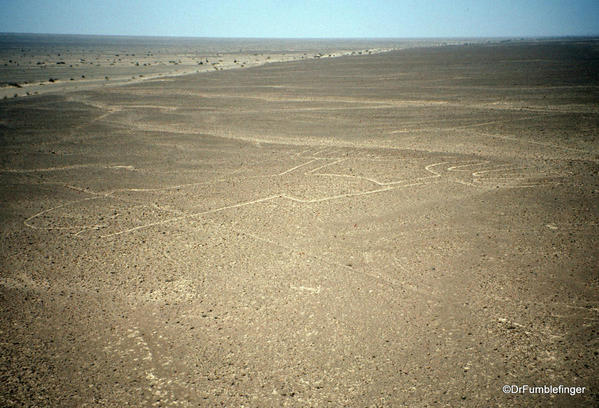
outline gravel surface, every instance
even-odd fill
[[[0,101],[1,276],[0,282],[0,406],[256,406],[370,406],[374,407],[595,406],[599,403],[598,347],[599,149],[599,44],[594,41],[576,40],[420,48],[386,53],[269,64],[261,67],[210,72],[79,91]],[[504,394],[505,385],[587,387],[580,394]]]

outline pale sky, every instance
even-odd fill
[[[599,35],[599,0],[440,0],[436,1],[414,0],[340,0],[334,1],[322,0],[288,1],[262,0],[169,0],[0,0],[0,32],[82,34],[218,37],[342,38],[356,37],[365,38],[448,37],[514,37]]]

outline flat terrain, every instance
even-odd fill
[[[0,397],[1,406],[411,406],[596,406],[599,402],[599,276],[599,42],[583,40],[422,48],[380,54],[283,63],[151,80],[129,85],[0,101],[1,162]],[[587,387],[580,395],[503,394],[504,384]]]
[[[393,50],[425,46],[462,44],[466,39],[449,39],[445,40],[421,39],[264,39],[148,37],[55,35],[0,33],[0,99],[87,90],[103,87],[127,84],[163,77],[170,77],[202,72],[246,68],[278,62],[327,58],[348,55],[370,55]],[[468,42],[483,42],[484,39],[469,39]]]

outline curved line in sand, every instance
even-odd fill
[[[101,236],[103,239],[156,226],[226,210],[246,206],[279,198],[302,204],[320,203],[338,199],[365,196],[389,191],[401,188],[420,186],[427,184],[433,179],[442,177],[441,173],[432,169],[451,162],[446,161],[429,164],[423,168],[433,175],[409,180],[390,182],[381,182],[377,180],[360,176],[319,173],[315,171],[347,160],[342,158],[308,171],[303,175],[334,176],[347,177],[367,180],[384,188],[342,194],[312,199],[303,199],[291,196],[283,193],[213,209],[189,214],[183,214],[163,220],[141,225]],[[112,195],[117,192],[134,191],[159,191],[203,184],[208,182],[202,182],[152,189],[139,189],[135,188],[114,190],[106,193],[85,192],[95,195],[85,199],[63,204],[40,212],[26,219],[24,225],[34,229],[41,229],[30,223],[35,218],[68,205],[99,198],[108,198],[119,199]],[[77,236],[88,230],[95,229],[105,226],[104,224],[85,225],[85,226],[45,228],[46,229],[67,230],[80,229],[75,235]],[[275,175],[268,175],[263,177],[275,177],[284,175],[322,159],[315,157],[308,161],[295,166]],[[453,169],[480,164],[481,163],[468,163],[449,168]],[[473,184],[459,180],[449,180],[473,187],[478,187]]]

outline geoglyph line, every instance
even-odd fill
[[[321,166],[314,169],[313,169],[307,173],[304,174],[312,174],[321,169],[324,168],[328,167],[346,160],[347,159],[339,159],[335,161],[330,163],[327,163]]]
[[[442,174],[434,168],[452,162],[446,161],[429,164],[423,168],[432,175],[413,179],[388,182],[382,182],[372,178],[344,174],[316,173],[322,169],[343,162],[348,158],[342,158],[324,164],[305,173],[303,175],[343,177],[366,180],[383,188],[335,195],[318,198],[304,199],[281,193],[253,200],[189,214],[176,210],[167,210],[155,205],[151,206],[156,209],[178,214],[178,215],[164,220],[148,223],[101,236],[103,239],[156,226],[163,225],[191,218],[277,199],[284,199],[294,202],[304,204],[320,203],[333,200],[377,194],[401,188],[420,186],[430,183],[434,179],[442,178]],[[207,181],[157,188],[136,188],[120,189],[102,193],[90,191],[65,184],[66,188],[72,188],[78,191],[95,195],[85,199],[67,203],[42,211],[26,219],[25,225],[34,229],[43,229],[30,223],[34,218],[75,203],[100,198],[110,198],[130,202],[119,197],[113,195],[118,192],[141,192],[162,191],[208,184],[214,181]],[[329,149],[328,148],[315,152],[311,160],[292,167],[280,173],[273,175],[256,176],[258,177],[278,177],[283,176],[317,161],[327,159],[314,156]],[[80,229],[74,236],[78,236],[86,231],[106,227],[105,223],[91,225],[68,227],[54,227],[42,228],[48,230],[67,230]],[[446,170],[454,171],[464,168],[488,163],[488,161],[469,163],[454,165]],[[479,185],[461,180],[448,179],[450,181],[473,187],[479,187]],[[503,168],[496,168],[473,173],[474,176],[488,172],[504,170]],[[223,181],[227,178],[221,179],[215,181]],[[534,186],[539,184],[530,184]]]
[[[141,225],[113,233],[100,236],[103,238],[107,238],[152,227],[171,223],[190,218],[254,204],[280,198],[295,202],[304,204],[319,203],[338,199],[370,195],[384,192],[399,188],[405,188],[423,185],[427,183],[420,180],[442,177],[440,173],[436,172],[432,168],[449,162],[441,162],[428,165],[424,169],[434,175],[418,178],[407,181],[401,181],[385,183],[372,179],[367,180],[383,187],[379,189],[342,194],[312,199],[303,199],[284,194],[279,194],[209,210],[190,214],[183,214],[163,220]],[[102,198],[122,199],[114,196],[114,193],[130,191],[138,192],[167,190],[208,183],[204,182],[152,189],[135,189],[137,188],[115,190],[104,193],[99,193],[65,185],[68,188],[72,188],[78,191],[94,195],[85,199],[67,203],[42,211],[26,219],[23,224],[33,229],[42,229],[31,224],[31,220],[58,209],[79,202]],[[45,230],[71,230],[78,229],[77,236],[87,231],[101,228],[107,226],[104,224],[89,225],[68,227],[44,227]],[[323,165],[303,174],[306,175],[321,175],[326,176],[326,174],[316,173],[319,169],[342,162],[347,159],[339,159]],[[281,176],[322,159],[314,158],[309,161],[288,169],[273,176]],[[346,175],[350,177],[361,178],[360,176]],[[154,204],[154,207],[160,210],[164,210]],[[411,181],[411,184],[401,184]],[[182,212],[178,211],[166,211],[170,212]]]
[[[465,164],[454,166],[448,167],[447,170],[450,171],[468,171],[466,170],[460,170],[467,167],[468,167],[487,164],[490,163],[488,160],[478,162]]]
[[[587,150],[569,147],[552,144],[525,139],[521,139],[513,137],[501,135],[492,134],[488,133],[477,133],[480,135],[486,136],[488,137],[506,140],[513,141],[521,143],[528,143],[542,146],[546,147],[566,150],[589,154],[593,154],[593,152]]]
[[[491,169],[477,171],[472,173],[472,176],[476,177],[480,177],[483,174],[500,171],[524,170],[526,170],[529,168],[525,167],[511,167],[507,166],[509,167],[499,167]]]
[[[271,196],[255,200],[222,207],[201,212],[175,217],[168,219],[160,221],[142,225],[117,232],[101,236],[101,238],[106,238],[119,235],[144,229],[155,226],[162,225],[182,220],[199,216],[218,212],[229,209],[241,207],[257,203],[271,200],[279,196]]]
[[[418,132],[434,131],[438,130],[447,131],[466,129],[501,123],[508,123],[533,119],[539,118],[539,116],[543,117],[553,116],[556,114],[552,112],[551,113],[543,114],[540,112],[536,115],[531,115],[519,118],[501,119],[490,121],[474,123],[456,126],[446,127],[436,127],[424,128],[420,127],[416,129],[407,128],[396,130],[389,132],[391,134],[403,133]],[[437,121],[442,124],[448,122],[444,119],[443,121]],[[420,124],[420,122],[414,122],[414,124]],[[477,105],[472,105],[475,107],[480,107]],[[410,123],[406,123],[409,125]]]
[[[24,225],[30,228],[38,230],[69,230],[83,228],[92,228],[97,225],[90,226],[64,227],[46,227],[40,228],[30,223],[30,221],[45,214],[64,207],[70,205],[78,203],[97,199],[102,198],[99,196],[93,196],[71,202],[66,203],[44,210],[33,215],[24,220]]]
[[[308,252],[302,249],[295,248],[245,231],[241,231],[236,229],[231,229],[235,232],[250,237],[254,239],[295,253],[302,252],[311,258],[315,259],[328,265],[340,268],[359,276],[364,276],[379,281],[383,281],[390,285],[391,289],[400,288],[406,288],[425,296],[430,296],[432,294],[407,283],[398,281],[392,278],[381,275],[376,275],[363,270],[354,268],[350,266],[339,263]],[[317,294],[321,292],[321,287],[313,288],[307,288],[302,286],[298,287],[291,286],[291,289],[308,291]],[[403,264],[399,266],[403,268]]]
[[[0,169],[0,173],[18,173],[16,174],[25,173],[48,172],[60,171],[73,170],[85,168],[93,168],[118,169],[123,169],[132,171],[136,170],[133,166],[127,165],[109,165],[93,164],[87,163],[89,164],[84,164],[74,165],[59,167],[54,167],[31,169]]]
[[[297,169],[305,166],[317,160],[318,159],[314,159],[307,162],[296,166],[289,169],[278,174],[278,176],[281,176],[291,172]]]
[[[281,195],[280,197],[296,202],[303,203],[316,203],[328,201],[337,199],[344,198],[359,196],[374,194],[381,192],[389,191],[394,188],[383,188],[385,189],[372,190],[364,192],[352,193],[343,194],[321,198],[315,199],[303,200],[305,199],[300,199],[286,195]]]
[[[338,195],[315,199],[304,200],[283,194],[275,195],[241,203],[200,212],[171,218],[164,220],[138,226],[106,235],[102,235],[101,238],[107,238],[152,227],[171,223],[194,217],[215,213],[229,209],[237,208],[249,205],[273,200],[279,198],[287,199],[291,201],[305,204],[318,203],[337,199],[361,196],[369,195],[392,190],[399,187],[389,187],[382,189],[365,191],[365,192],[350,193]],[[422,185],[426,183],[415,183],[401,186],[402,187],[409,187]]]

